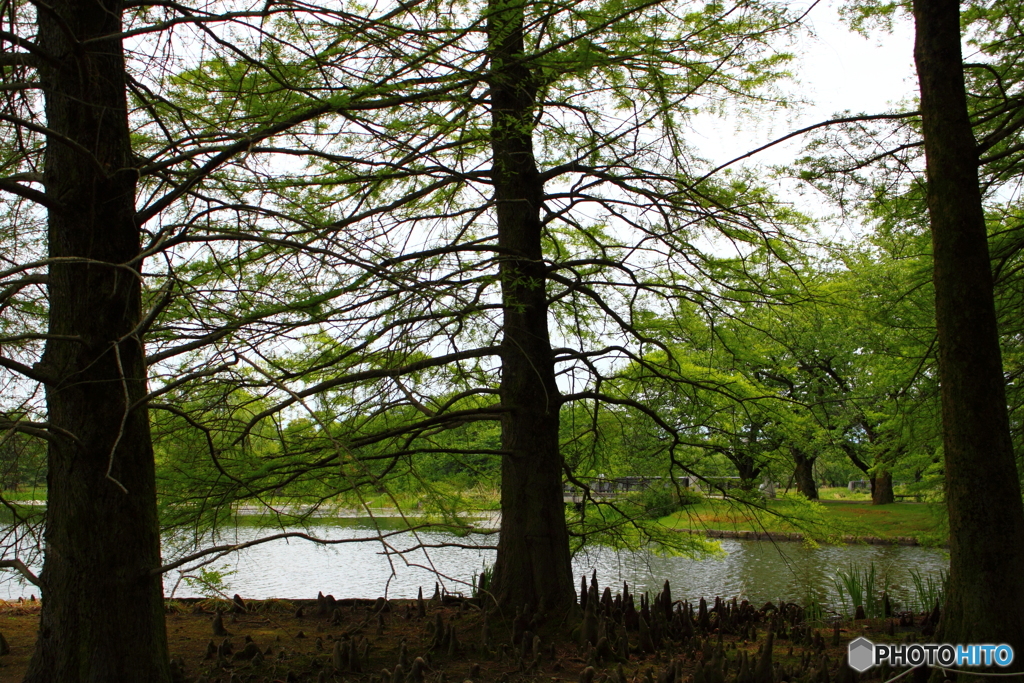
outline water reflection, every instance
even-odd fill
[[[904,604],[912,595],[910,570],[936,576],[948,567],[948,555],[942,550],[921,547],[860,545],[808,547],[796,542],[777,543],[723,539],[720,543],[727,556],[720,559],[693,560],[684,558],[639,557],[602,550],[577,559],[577,572],[596,569],[600,582],[625,580],[640,590],[658,591],[666,577],[671,581],[673,597],[694,600],[716,596],[744,598],[757,604],[781,599],[803,603],[811,596],[833,605],[837,598],[833,580],[838,570],[847,570],[851,564],[866,568],[874,562],[877,588],[888,587],[890,595]]]
[[[852,563],[866,568],[873,561],[878,575],[878,586],[888,585],[894,598],[903,602],[911,595],[909,570],[935,575],[948,566],[948,556],[943,550],[917,547],[860,545],[808,547],[795,542],[778,543],[722,539],[724,557],[700,560],[633,555],[600,548],[578,556],[573,563],[576,577],[596,570],[601,586],[628,581],[632,589],[657,591],[667,577],[672,583],[673,597],[691,599],[719,596],[745,598],[757,603],[782,599],[804,602],[810,594],[831,604],[835,600],[834,576]],[[467,582],[494,558],[494,551],[441,548],[414,551],[403,556],[393,555],[379,542],[352,543],[323,547],[301,540],[282,540],[263,544],[217,561],[210,567],[224,571],[229,594],[236,592],[247,598],[313,598],[319,590],[337,597],[414,597],[421,586],[429,597],[437,580],[450,591],[468,592]],[[406,533],[389,538],[391,549],[405,549],[418,544],[459,543],[495,544],[496,535],[459,538],[433,530],[416,534]],[[333,520],[316,528],[317,536],[334,539],[375,537],[379,532],[365,520]],[[174,571],[165,576],[166,595],[189,597],[199,594]],[[15,599],[37,591],[10,579],[0,585],[0,598]],[[254,526],[242,526],[220,542],[246,542],[266,532]]]

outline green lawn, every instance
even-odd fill
[[[45,487],[41,487],[34,489],[10,490],[0,491],[0,495],[3,499],[11,502],[18,501],[45,501],[47,498],[47,493]]]
[[[665,523],[679,528],[754,531],[800,532],[817,540],[840,540],[845,536],[892,538],[913,537],[923,544],[942,544],[947,541],[948,531],[945,521],[945,507],[939,504],[899,503],[876,506],[867,501],[826,500],[815,504],[793,498],[771,501],[767,511],[753,510],[732,502],[712,499],[690,506],[664,519]]]

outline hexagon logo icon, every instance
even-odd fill
[[[874,663],[874,644],[864,637],[860,637],[848,643],[848,661],[851,668],[861,673],[872,667]]]

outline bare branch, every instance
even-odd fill
[[[387,555],[402,555],[422,549],[451,548],[470,550],[497,550],[497,545],[480,545],[447,542],[443,543],[421,543],[401,550],[395,549],[390,549],[381,553]],[[493,534],[500,532],[494,529],[484,530],[473,529],[473,533],[486,534]]]
[[[55,384],[59,381],[59,377],[46,371],[44,367],[38,363],[31,367],[14,360],[0,356],[0,366],[18,373],[28,378],[41,383],[51,385]]]
[[[63,144],[79,153],[98,170],[102,172],[105,177],[110,172],[104,167],[90,150],[76,141],[50,128],[22,118],[0,113],[0,121],[4,121],[44,135],[50,140]]]
[[[45,193],[15,182],[8,178],[0,179],[0,190],[2,190],[37,203],[50,209],[58,210],[62,208],[60,203],[50,197]]]
[[[242,543],[214,546],[189,555],[151,571],[152,576],[162,574],[199,559],[215,554],[221,556],[273,541],[293,538],[300,539],[323,545],[333,545],[374,541],[383,541],[389,537],[422,529],[439,527],[450,528],[450,525],[428,523],[414,526],[408,528],[379,534],[378,536],[340,539],[325,539],[309,535],[303,532],[284,532]]]
[[[19,559],[11,560],[0,560],[0,568],[4,568],[13,569],[21,573],[26,580],[40,588],[43,588],[42,580],[36,575]]]
[[[11,60],[11,65],[19,65],[24,64],[30,66],[38,66],[30,62],[37,60],[41,60],[46,62],[52,66],[59,66],[59,60],[55,59],[52,55],[40,49],[37,44],[18,35],[5,31],[0,30],[0,41],[9,43],[20,47],[26,51],[26,53],[5,53],[6,57]],[[22,59],[23,54],[27,60],[23,62]]]
[[[691,184],[691,189],[695,187],[720,171],[742,160],[753,156],[767,149],[785,141],[823,127],[866,121],[883,120],[897,120],[917,117],[921,113],[917,111],[903,113],[868,115],[862,115],[832,119],[810,125],[787,134],[718,166],[699,178]]]

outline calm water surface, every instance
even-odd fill
[[[949,565],[947,552],[936,548],[861,545],[808,547],[796,542],[776,543],[722,539],[723,557],[703,559],[671,558],[623,553],[599,548],[574,558],[575,576],[596,571],[601,586],[627,581],[632,589],[658,591],[666,578],[671,581],[673,597],[693,600],[717,596],[745,598],[757,603],[782,599],[804,602],[811,594],[831,604],[835,599],[834,576],[852,563],[865,568],[874,562],[879,586],[888,585],[890,594],[902,602],[912,595],[910,569],[935,576]],[[468,593],[472,576],[494,561],[494,551],[436,547],[396,556],[378,541],[322,547],[302,540],[280,540],[263,544],[218,560],[209,567],[223,573],[228,594],[238,593],[246,598],[314,598],[318,591],[342,597],[372,598],[382,594],[394,598],[414,598],[421,586],[428,598],[438,580],[450,591]],[[405,533],[389,538],[390,550],[403,550],[419,544],[455,543],[488,545],[498,542],[495,535],[457,538],[449,534],[430,531],[417,534]],[[377,532],[368,520],[343,520],[316,528],[318,537],[335,539],[376,537]],[[200,594],[173,570],[165,578],[165,594],[190,598]],[[6,581],[0,584],[0,598],[11,600],[37,591],[31,586],[20,585],[5,572]],[[245,525],[220,542],[244,542],[268,531]]]

